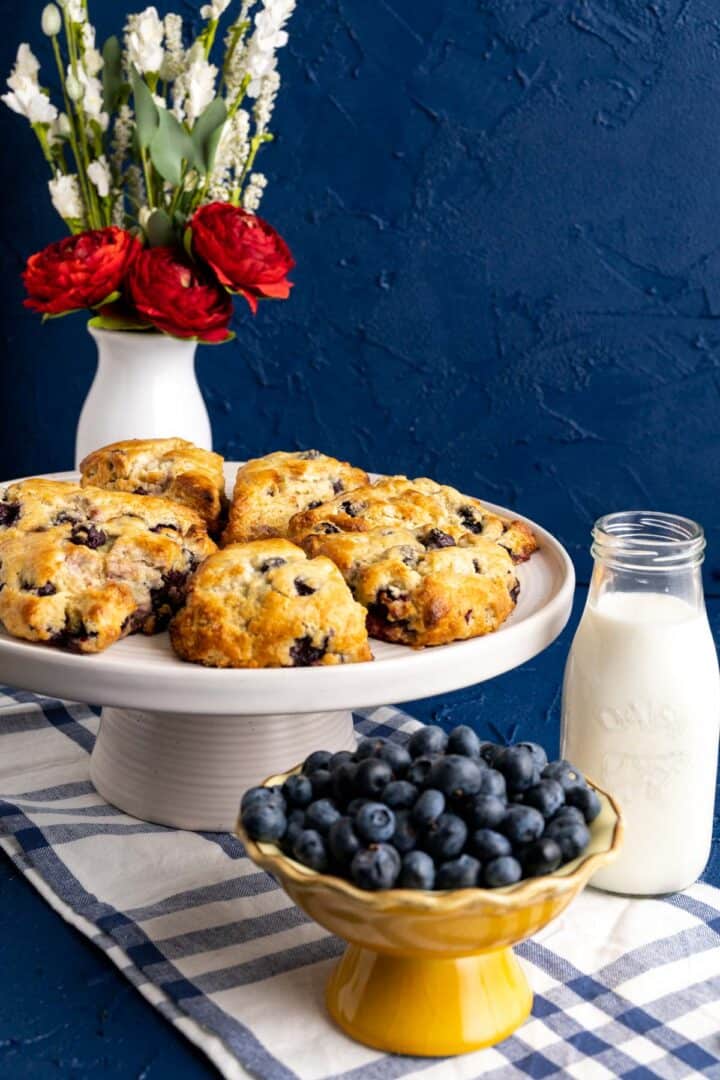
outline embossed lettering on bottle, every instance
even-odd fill
[[[593,551],[596,562],[587,604],[568,659],[563,692],[562,753],[618,798],[626,818],[626,842],[617,862],[599,872],[593,884],[614,891],[650,894],[683,889],[698,877],[708,859],[711,837],[720,711],[720,682],[717,658],[705,611],[700,573],[704,543],[702,529],[686,519],[655,513],[632,512],[604,517],[595,525]]]

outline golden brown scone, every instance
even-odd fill
[[[10,634],[27,640],[45,642],[83,653],[99,652],[122,637],[139,630],[150,634],[162,629],[183,600],[189,574],[216,548],[195,512],[165,499],[132,495],[42,479],[33,479],[10,486],[0,502],[0,620]]]
[[[403,476],[392,476],[353,490],[347,497],[338,496],[321,505],[296,514],[290,521],[288,535],[295,542],[301,542],[312,533],[363,532],[379,528],[416,528],[432,525],[456,537],[468,532],[496,542],[509,550],[515,562],[526,560],[538,547],[531,529],[522,522],[502,518],[485,508],[481,502],[450,487],[441,485],[427,478],[409,479]]]
[[[208,666],[253,668],[331,665],[371,660],[363,607],[355,602],[338,569],[326,558],[308,559],[304,551],[282,538],[230,545],[209,558],[195,575],[189,587],[186,604],[169,626],[173,645],[180,658]]]
[[[456,539],[434,526],[416,530],[400,529],[378,529],[367,532],[323,534],[312,534],[303,541],[304,548],[311,556],[326,555],[340,568],[356,599],[368,610],[367,628],[370,635],[383,640],[415,646],[439,645],[482,635],[497,629],[513,610],[519,587],[511,557],[506,549],[494,541],[467,532]]]
[[[279,451],[248,462],[238,469],[228,522],[223,538],[224,543],[243,542],[268,537],[286,537],[289,519],[296,513],[321,504],[335,496],[367,483],[369,478],[363,470],[314,450],[293,452]]]
[[[220,455],[197,447],[191,442],[178,438],[159,439],[133,439],[110,444],[91,453],[80,463],[81,484],[141,495],[156,495],[170,499],[194,510],[203,520],[211,533],[217,533],[221,526],[221,520],[226,504],[223,459]]]

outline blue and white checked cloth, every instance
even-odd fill
[[[203,1050],[226,1078],[254,1076],[275,1080],[394,1080],[399,1077],[450,1080],[570,1076],[583,1080],[675,1078],[700,1075],[720,1078],[720,891],[700,884],[681,895],[655,900],[627,900],[587,890],[561,918],[519,949],[536,996],[532,1017],[518,1032],[497,1047],[448,1061],[383,1055],[351,1041],[332,1025],[323,1006],[324,983],[343,946],[294,907],[277,885],[244,857],[242,846],[229,835],[182,832],[138,822],[105,803],[90,786],[88,762],[99,720],[91,709],[0,687],[0,845],[42,895],[65,918],[101,948],[154,1007]],[[414,729],[416,721],[389,706],[357,715],[358,730],[390,735]]]

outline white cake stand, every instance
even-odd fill
[[[91,759],[91,778],[97,790],[109,802],[140,819],[195,830],[227,831],[234,826],[240,794],[249,786],[293,766],[314,749],[341,750],[354,746],[351,709],[417,699],[474,685],[521,665],[547,647],[562,632],[571,611],[575,578],[571,560],[557,539],[530,521],[541,547],[531,560],[518,568],[521,589],[516,610],[498,631],[485,637],[422,650],[372,641],[375,662],[333,667],[250,670],[213,670],[183,662],[173,654],[167,632],[153,637],[133,636],[96,655],[78,655],[12,638],[0,630],[0,682],[69,700],[103,704],[100,729]],[[226,463],[229,491],[238,464]],[[52,479],[76,480],[76,473],[58,473]],[[518,517],[514,512],[486,504],[503,515]]]

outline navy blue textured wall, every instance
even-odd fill
[[[716,0],[375,0],[301,0],[282,59],[284,82],[274,124],[280,136],[262,160],[272,180],[262,211],[285,233],[297,256],[296,286],[290,303],[263,307],[256,321],[242,312],[233,346],[200,350],[199,369],[220,450],[238,457],[282,446],[316,445],[379,470],[427,473],[522,510],[556,531],[575,554],[585,551],[591,522],[601,511],[644,504],[686,513],[705,522],[720,567],[718,396],[720,392],[720,20]],[[2,201],[3,346],[0,460],[4,476],[69,466],[74,424],[93,371],[93,349],[80,317],[43,326],[22,308],[18,275],[24,256],[62,233],[45,198],[43,166],[25,124],[5,110],[0,117]],[[0,68],[10,69],[17,39],[37,41],[41,2],[22,5],[4,0]],[[102,34],[119,29],[126,2],[98,0],[91,7]]]

